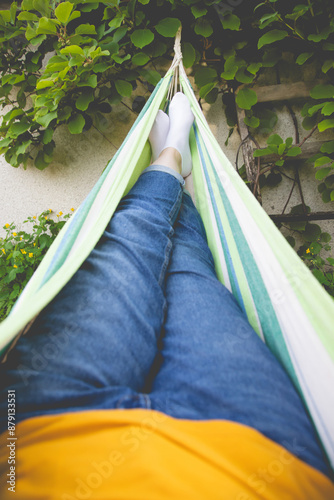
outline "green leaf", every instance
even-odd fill
[[[95,73],[99,73],[99,72],[103,73],[104,72],[111,67],[111,65],[107,63],[98,63],[94,65],[93,70]]]
[[[18,20],[25,21],[38,21],[39,19],[37,15],[30,12],[22,11],[18,16]]]
[[[327,188],[322,192],[321,197],[323,202],[325,203],[329,203],[331,200],[331,189],[327,189]]]
[[[275,13],[270,13],[263,15],[261,19],[260,18],[260,23],[259,28],[262,29],[266,28],[268,26],[274,22],[279,20],[279,16],[278,12],[273,12]]]
[[[81,133],[83,129],[85,124],[85,120],[83,116],[80,114],[75,114],[73,118],[67,123],[69,130],[71,134],[79,134]]]
[[[10,136],[15,138],[24,133],[30,128],[30,123],[25,120],[21,120],[20,122],[16,122],[11,125],[9,129],[9,132]]]
[[[94,92],[89,90],[87,91],[82,93],[78,98],[75,103],[76,108],[80,110],[81,111],[83,111],[87,110],[88,107],[91,102],[94,101]]]
[[[326,232],[322,232],[324,233],[321,233],[320,240],[323,242],[328,243],[332,238],[330,234]]]
[[[179,19],[175,18],[168,18],[170,17],[160,20],[159,22],[155,27],[156,31],[161,35],[165,37],[175,37],[176,33],[181,25],[181,23]]]
[[[314,52],[305,52],[303,53],[302,53],[297,57],[296,62],[299,65],[303,65],[307,60],[313,56]]]
[[[256,128],[260,125],[260,121],[259,118],[255,117],[256,116],[248,117],[246,116],[244,119],[245,124],[250,127],[252,128]]]
[[[253,154],[253,155],[255,158],[265,156],[272,154],[272,153],[271,149],[267,148],[262,148],[264,149],[256,149]]]
[[[251,109],[251,107],[257,103],[257,97],[256,92],[251,89],[247,88],[243,88],[241,89],[240,89],[236,96],[236,102],[240,108],[245,109]]]
[[[53,137],[54,130],[52,128],[48,128],[44,131],[43,136],[43,141],[42,139],[43,144],[47,144],[50,143]]]
[[[322,71],[323,73],[327,73],[333,66],[334,65],[334,61],[332,59],[330,60],[326,60],[322,66]]]
[[[284,151],[285,152],[286,147],[285,143],[283,143],[279,145],[278,148],[278,153],[280,156],[283,155]],[[281,166],[280,164],[279,166]]]
[[[334,101],[330,102],[327,102],[323,107],[321,113],[326,116],[328,116],[334,113]]]
[[[78,85],[78,87],[89,87],[96,88],[97,86],[97,78],[96,74],[90,74],[84,81],[80,81],[80,82]]]
[[[254,75],[256,75],[259,70],[262,66],[262,63],[251,63],[247,68],[248,72],[249,72]]]
[[[290,213],[293,214],[303,214],[305,213],[303,204],[300,204],[296,205],[290,209]],[[310,207],[306,205],[305,207],[306,209],[306,213],[310,213],[311,211]]]
[[[183,63],[186,69],[187,68],[192,67],[195,61],[196,57],[196,53],[194,48],[191,43],[187,42],[186,42],[182,44]]]
[[[297,231],[304,231],[306,226],[306,222],[298,221],[296,222],[291,222],[289,225],[292,230]]]
[[[32,140],[28,140],[21,143],[16,150],[17,157],[18,156],[21,154],[24,154],[29,145],[32,143]]]
[[[307,116],[306,116],[302,122],[302,125],[305,130],[311,130],[315,125],[317,121],[317,119],[315,115],[311,117]]]
[[[37,123],[38,123],[44,127],[47,128],[49,124],[53,119],[57,117],[57,111],[53,111],[53,112],[45,114],[44,116],[40,116],[35,119]]]
[[[67,23],[69,19],[74,6],[72,2],[67,1],[65,2],[61,2],[56,8],[54,12],[56,17],[61,23],[65,24]]]
[[[150,57],[146,54],[142,52],[135,54],[132,58],[132,62],[134,65],[141,66],[145,65],[150,59]]]
[[[287,151],[286,156],[290,157],[294,157],[300,155],[302,152],[301,148],[297,146],[291,148]]]
[[[323,143],[320,149],[321,152],[325,153],[330,154],[334,152],[334,141],[331,141]]]
[[[201,98],[205,98],[206,95],[215,87],[215,83],[213,82],[207,84],[202,87],[201,88],[199,94]]]
[[[33,0],[23,0],[21,4],[21,9],[24,10],[32,10],[34,9]]]
[[[288,137],[285,142],[287,148],[290,148],[293,142],[293,138],[292,137]]]
[[[316,172],[315,177],[317,180],[321,180],[328,176],[331,171],[332,173],[332,169],[331,167],[327,167],[325,168],[320,169]]]
[[[259,39],[258,43],[258,47],[259,49],[265,45],[267,45],[283,39],[288,36],[288,33],[284,30],[279,30],[275,29],[266,33]]]
[[[314,164],[315,169],[316,168],[320,166],[324,165],[331,162],[333,160],[330,157],[326,156],[322,156],[318,158],[317,158]]]
[[[278,185],[282,180],[282,175],[279,173],[274,173],[272,172],[267,176],[266,181],[266,185],[268,185],[270,187],[274,187]]]
[[[216,100],[218,96],[218,88],[216,87],[211,90],[211,91],[207,93],[205,97],[205,101],[210,104],[213,104]]]
[[[224,29],[235,30],[239,30],[240,26],[240,21],[239,17],[229,12],[226,16],[224,16],[222,20],[222,24]]]
[[[326,99],[334,97],[334,86],[330,84],[319,84],[321,85],[317,85],[311,89],[310,94],[311,97],[315,99]]]
[[[81,12],[77,10],[73,11],[69,18],[68,22],[72,22],[71,21],[80,17],[81,17]]]
[[[277,114],[273,111],[269,109],[264,108],[260,108],[257,112],[257,116],[259,117],[260,121],[260,126],[259,131],[262,133],[267,134],[271,132],[275,126],[278,120]]]
[[[195,76],[195,82],[198,87],[202,87],[205,85],[209,83],[215,82],[217,79],[217,73],[215,69],[208,67],[201,67],[200,69],[196,71]]]
[[[148,29],[139,29],[141,30],[137,30],[133,33],[132,33],[130,37],[133,44],[137,47],[142,48],[147,45],[151,43],[154,39],[154,34]]]
[[[211,25],[211,24],[207,19],[203,18],[199,18],[198,20],[197,18],[195,25],[194,30],[197,35],[200,35],[206,38],[213,34],[213,29]]]
[[[50,4],[49,0],[33,0],[33,9],[38,11],[42,16],[48,16],[50,11]]]
[[[3,20],[4,23],[9,23],[11,18],[9,10],[4,10],[0,11],[0,16]]]
[[[277,134],[272,134],[267,140],[267,144],[273,144],[278,146],[284,142],[282,138]]]
[[[195,5],[191,7],[191,11],[193,15],[196,19],[203,16],[207,13],[207,9],[203,7],[199,7]]]
[[[303,234],[303,238],[307,241],[312,242],[310,241],[314,241],[320,237],[321,233],[321,229],[319,225],[315,224],[307,223],[306,226],[305,231]]]
[[[310,106],[312,107],[308,108],[308,115],[311,116],[312,116],[323,107],[325,103],[322,103],[314,106]]]
[[[131,96],[133,89],[132,85],[128,82],[124,80],[116,80],[115,82],[115,86],[117,91],[120,95],[124,97],[128,97]]]
[[[251,83],[254,79],[254,75],[250,75],[245,73],[246,68],[244,67],[240,67],[242,68],[238,68],[238,70],[235,75],[236,80],[242,83]]]
[[[318,124],[318,128],[320,132],[322,132],[330,128],[334,128],[334,119],[328,119],[324,120],[319,123]]]
[[[85,34],[96,34],[96,30],[94,25],[88,24],[81,24],[75,29],[75,33],[80,35]]]
[[[60,50],[60,53],[63,54],[72,54],[70,55],[77,54],[82,55],[84,56],[85,54],[83,50],[80,46],[76,45],[70,45]]]
[[[47,157],[43,151],[39,151],[35,159],[34,163],[37,169],[38,168],[39,170],[43,170],[51,163],[50,158]]]
[[[120,27],[124,19],[124,15],[123,15],[120,13],[118,13],[108,24],[109,27],[113,30]]]
[[[161,75],[155,70],[149,70],[142,68],[144,69],[140,69],[140,75],[149,83],[155,86],[156,85],[158,84],[161,79]]]
[[[37,34],[56,34],[57,30],[55,24],[49,19],[45,17],[41,17],[39,21],[39,24],[36,31]]]
[[[317,254],[321,251],[322,247],[320,244],[314,241],[310,244],[309,248],[312,253],[312,254],[316,255]],[[322,274],[320,270],[319,272],[318,270],[318,274],[320,272]],[[315,269],[314,271],[316,271]],[[305,233],[304,234],[305,236]]]

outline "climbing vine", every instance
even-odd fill
[[[132,110],[138,113],[145,103],[149,93],[159,80],[173,55],[174,36],[182,23],[182,48],[184,65],[192,71],[200,99],[212,104],[221,98],[224,107],[231,135],[237,122],[236,105],[245,112],[244,121],[253,137],[258,133],[267,135],[267,146],[261,149],[255,143],[259,169],[256,183],[261,186],[275,187],[287,176],[286,165],[288,159],[301,157],[303,144],[317,131],[322,133],[334,128],[334,3],[330,0],[305,0],[286,2],[282,0],[122,0],[96,1],[24,0],[20,3],[12,2],[10,9],[0,11],[0,48],[1,70],[0,104],[4,111],[0,131],[0,153],[4,153],[7,162],[15,167],[32,163],[41,171],[51,164],[55,147],[54,132],[61,125],[66,125],[71,134],[79,134],[93,127],[99,128],[105,114],[111,113],[114,106],[133,94],[139,83],[147,87],[147,92],[133,100]],[[270,105],[259,103],[255,87],[267,73],[274,74],[280,84],[280,73],[287,60],[291,71],[298,71],[305,67],[313,67],[314,79],[320,80],[311,90],[302,111],[304,133],[296,129],[295,137],[282,137],[273,133],[278,117]],[[295,233],[301,235],[305,243],[299,247],[298,252],[328,290],[334,294],[332,258],[323,259],[319,254],[330,250],[330,236],[311,222],[296,222],[289,225],[291,233],[289,240],[293,246]],[[319,152],[312,158],[320,196],[325,204],[334,201],[334,140],[323,142]],[[310,210],[303,200],[297,165],[292,182],[300,190],[302,204],[292,209],[303,215]],[[269,155],[272,159],[269,164],[262,165]]]

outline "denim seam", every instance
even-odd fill
[[[176,200],[169,213],[169,218],[171,226],[172,224],[172,227],[175,222],[176,217],[174,216],[179,212],[181,205],[183,193],[183,191],[184,190],[180,189]]]
[[[170,230],[167,236],[168,237],[168,241],[167,245],[165,249],[165,257],[162,266],[158,282],[161,287],[162,287],[169,262],[172,248],[172,237],[174,233],[173,223],[175,222],[175,217],[178,213],[180,208],[182,197],[182,193],[183,195],[182,189],[180,189],[177,198],[174,203],[169,213],[169,222],[171,226]]]
[[[171,238],[174,232],[173,228],[172,227],[168,234],[168,242],[165,251],[165,257],[162,266],[158,282],[161,288],[162,288],[163,283],[165,278],[166,270],[167,270],[170,258],[170,255],[172,247],[172,243]]]

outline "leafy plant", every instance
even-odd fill
[[[0,321],[4,320],[7,316],[27,283],[42,260],[45,254],[59,232],[71,214],[67,214],[62,217],[63,213],[57,214],[57,221],[49,217],[53,210],[50,209],[41,213],[38,217],[35,216],[29,217],[23,222],[33,224],[31,233],[23,230],[16,231],[16,225],[7,223],[3,228],[6,232],[6,236],[0,239]]]

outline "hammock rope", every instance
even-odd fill
[[[154,90],[123,143],[90,193],[61,231],[21,295],[10,315],[0,325],[0,350],[4,356],[33,319],[57,294],[67,283],[96,245],[122,197],[129,191],[150,161],[150,147],[147,139],[159,109],[168,106],[168,102],[177,91],[182,90],[189,99],[195,118],[190,137],[196,205],[206,229],[209,245],[214,257],[218,278],[234,295],[257,333],[283,365],[304,401],[332,466],[334,465],[334,419],[331,412],[334,407],[334,393],[332,389],[334,378],[334,303],[288,243],[248,189],[224,154],[211,131],[194,94],[182,63],[181,42],[181,29],[175,39],[175,56],[170,68]]]

